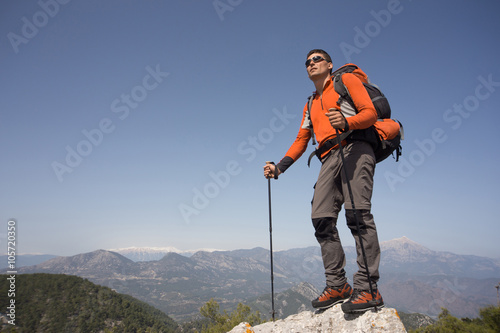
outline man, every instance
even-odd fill
[[[306,150],[308,143],[314,133],[318,143],[318,151],[327,148],[319,157],[322,164],[314,192],[311,216],[316,238],[320,245],[325,270],[326,286],[321,295],[311,302],[314,308],[324,308],[343,302],[342,307],[344,312],[364,311],[374,307],[383,307],[383,300],[378,290],[380,250],[376,228],[371,212],[371,199],[373,187],[373,178],[376,164],[372,145],[365,139],[368,128],[377,121],[377,113],[361,81],[355,74],[347,73],[342,75],[342,80],[352,98],[356,111],[352,116],[346,117],[340,112],[341,108],[339,94],[335,91],[331,76],[333,66],[330,56],[324,50],[314,49],[307,54],[306,67],[309,79],[313,82],[316,89],[309,112],[307,103],[304,108],[301,127],[295,140],[283,158],[277,165],[271,164],[264,165],[264,177],[269,178],[276,178],[295,162]],[[336,226],[338,215],[343,204],[345,206],[346,222],[356,242],[358,271],[353,275],[353,289],[349,284],[345,275],[345,256]],[[343,164],[336,135],[350,130],[354,131],[342,141],[342,148],[345,159]],[[352,206],[346,181],[350,182],[356,212]],[[361,249],[360,237],[364,247],[368,268],[367,273]],[[348,173],[346,180],[342,168]],[[359,234],[356,222],[356,217],[359,224]]]

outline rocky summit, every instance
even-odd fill
[[[368,311],[358,314],[345,314],[341,309],[340,305],[336,305],[320,313],[316,313],[309,311],[305,311],[274,322],[269,322],[252,327],[247,323],[242,323],[232,329],[229,333],[317,333],[321,332],[352,333],[368,333],[373,332],[382,333],[386,332],[391,333],[402,332],[406,332],[405,328],[396,310],[392,308],[383,308],[376,311]]]

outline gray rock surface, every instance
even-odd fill
[[[398,315],[396,310],[392,308],[384,308],[377,311],[369,311],[358,314],[344,314],[339,305],[335,306],[320,313],[316,314],[309,311],[305,311],[274,322],[269,322],[252,327],[246,323],[242,323],[234,328],[229,333],[318,333],[325,332],[348,333],[364,333],[375,332],[379,333],[388,332],[406,332],[405,328]]]

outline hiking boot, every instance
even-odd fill
[[[375,298],[371,295],[370,291],[354,289],[351,296],[347,301],[343,303],[341,307],[343,312],[347,313],[360,312],[368,310],[376,307],[380,308],[384,307],[384,302],[377,288],[374,290]]]
[[[352,287],[346,282],[345,284],[339,287],[326,287],[320,296],[312,301],[312,306],[317,309],[326,308],[334,305],[344,301],[349,298],[352,293]]]

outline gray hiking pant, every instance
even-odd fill
[[[380,250],[376,228],[373,217],[370,212],[373,187],[373,179],[375,168],[375,160],[373,150],[370,144],[362,141],[354,141],[346,145],[343,149],[345,157],[345,165],[343,166],[339,150],[333,150],[324,159],[315,188],[312,203],[312,212],[311,216],[315,232],[315,236],[320,244],[326,279],[327,286],[336,287],[342,285],[347,281],[344,268],[346,264],[345,255],[336,225],[339,211],[344,204],[347,224],[354,238],[356,245],[358,270],[353,276],[353,288],[369,291],[369,284],[360,243],[360,236],[362,239],[373,288],[376,288],[379,276]],[[345,177],[342,167],[346,168],[353,195],[356,213],[360,226],[360,234],[358,231]]]

